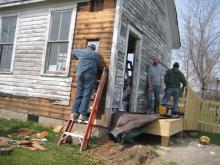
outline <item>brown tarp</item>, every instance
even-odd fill
[[[136,130],[140,129],[140,130],[146,126],[150,123],[158,119],[159,117],[159,115],[155,115],[141,114],[134,114],[122,113],[118,113],[114,115],[112,126],[113,124],[113,129],[110,133],[111,136],[112,134],[115,138],[119,135],[124,133],[128,133],[129,131]]]

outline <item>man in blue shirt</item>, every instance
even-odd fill
[[[88,49],[73,49],[72,54],[72,55],[78,59],[77,72],[78,77],[77,88],[77,92],[74,104],[72,110],[72,118],[75,120],[79,119],[83,121],[84,121],[88,120],[87,115],[89,104],[90,99],[93,91],[94,83],[96,79],[97,70],[99,63],[99,57],[100,55],[94,50],[96,50],[96,46],[92,44],[91,44],[86,48]]]

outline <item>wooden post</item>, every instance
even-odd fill
[[[170,138],[171,137],[163,136],[161,138],[161,146],[165,146],[165,147],[169,146]]]

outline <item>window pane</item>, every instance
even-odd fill
[[[61,27],[59,39],[62,40],[68,40],[70,25],[71,21],[71,17],[72,11],[70,10],[65,10],[67,11],[63,12],[62,17]]]
[[[11,17],[3,17],[2,20],[2,29],[1,38],[1,42],[5,43],[7,42],[11,43],[14,42],[15,30],[16,28],[17,16],[13,16]]]
[[[58,49],[58,43],[49,43],[48,46],[47,53],[47,57],[49,57],[48,62],[48,69],[46,70],[51,71],[56,71],[57,69],[57,65]]]
[[[13,45],[3,45],[2,48],[1,56],[0,65],[0,69],[7,69],[9,70],[11,65],[11,61],[13,48]]]
[[[7,42],[8,38],[9,30],[9,17],[3,17],[2,20],[2,25],[1,40],[2,44],[3,43]]]
[[[67,54],[68,47],[68,43],[60,43],[59,45],[59,49],[58,64],[58,70],[61,71],[65,71],[66,69]]]
[[[10,16],[9,30],[8,42],[14,42],[15,31],[16,29],[17,17],[15,16],[11,17]]]
[[[66,69],[67,53],[68,47],[68,43],[50,43],[48,44],[47,53],[48,58],[49,56],[48,63],[47,71],[53,71],[51,72],[60,71],[65,71]]]
[[[59,32],[61,17],[61,12],[52,12],[51,25],[50,33],[50,37],[49,37],[51,41],[58,40]]]

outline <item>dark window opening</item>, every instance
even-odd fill
[[[128,44],[126,60],[125,71],[124,80],[123,97],[123,111],[129,111],[130,107],[130,101],[132,92],[133,82],[134,69],[135,61],[135,52],[136,50],[137,38],[131,34],[129,34]]]
[[[83,3],[78,3],[77,7],[77,11],[81,11],[81,8],[87,6],[88,3],[86,2],[81,2]]]
[[[104,7],[104,0],[91,0],[91,7],[90,11],[93,12],[95,12],[102,11]]]
[[[37,123],[39,122],[39,116],[34,115],[30,114],[28,114],[27,122],[28,121],[29,121]]]
[[[118,0],[114,0],[114,5],[116,8],[117,1]]]

